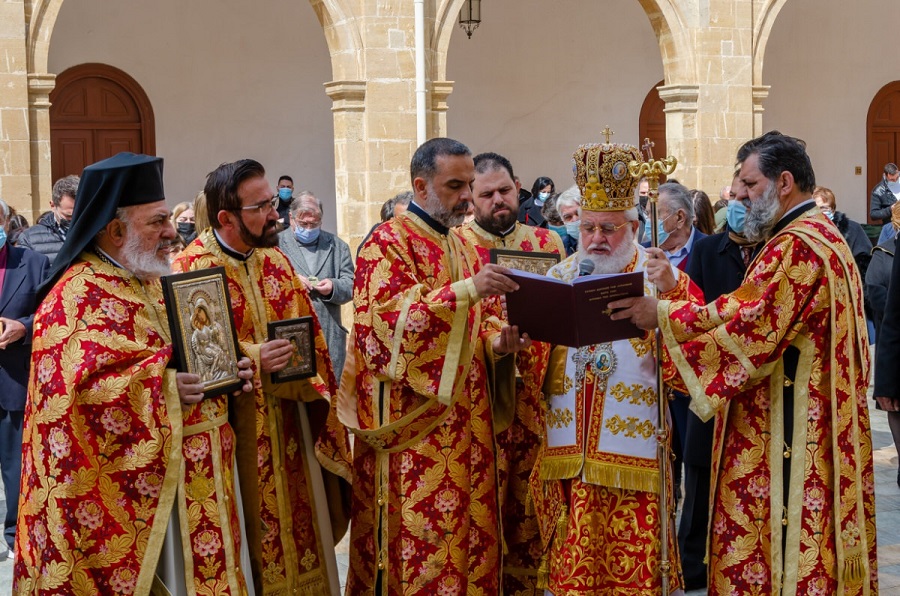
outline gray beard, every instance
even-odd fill
[[[459,211],[455,209],[447,209],[441,202],[434,190],[429,186],[425,203],[422,207],[429,216],[439,223],[448,228],[452,228],[462,224],[466,215],[467,209],[463,209]],[[463,204],[459,202],[458,206]]]
[[[774,182],[770,181],[761,198],[752,202],[746,216],[743,234],[750,242],[759,242],[767,239],[777,222],[776,217],[781,207],[777,196]]]
[[[165,257],[158,256],[156,251],[144,251],[141,247],[141,240],[138,234],[134,233],[129,225],[126,229],[126,239],[122,250],[123,258],[123,265],[137,277],[143,281],[159,278],[172,273],[168,250]],[[172,242],[161,241],[156,248],[169,247]]]
[[[619,245],[613,252],[608,255],[602,256],[589,253],[580,238],[578,247],[579,260],[586,259],[591,261],[596,265],[592,274],[612,274],[622,272],[627,265],[631,262],[637,249],[634,239],[634,234],[629,232],[630,237]]]

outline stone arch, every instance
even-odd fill
[[[752,52],[753,76],[752,85],[757,86],[762,86],[762,73],[766,46],[777,17],[787,0],[766,0],[756,13],[755,8],[755,2],[752,6],[755,12],[753,16],[753,45]]]
[[[434,21],[434,33],[431,46],[434,50],[433,73],[433,81],[445,81],[447,72],[447,58],[451,36],[457,24],[458,15],[465,0],[438,0]]]
[[[676,6],[674,0],[637,0],[645,12],[657,37],[663,64],[665,85],[679,84],[685,81],[694,81],[696,70],[694,57],[686,17],[680,8]]]
[[[47,72],[50,41],[52,34],[63,0],[26,0],[26,17],[27,21],[26,36],[28,74],[39,74]]]
[[[363,44],[360,32],[355,19],[348,16],[352,11],[347,10],[343,0],[309,0],[323,30],[331,58],[332,64],[332,76],[334,81],[359,80],[363,78]]]

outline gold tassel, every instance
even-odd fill
[[[554,537],[553,541],[560,540],[565,540],[567,530],[568,520],[569,522],[567,509],[563,508],[557,520],[556,528]]]
[[[548,556],[546,552],[541,558],[541,559],[537,574],[536,587],[539,590],[549,590],[549,565],[547,559]]]
[[[857,551],[852,554],[845,556],[843,574],[845,583],[850,584],[859,584],[864,580],[865,570],[865,566],[863,562],[863,555],[860,549],[853,549]]]

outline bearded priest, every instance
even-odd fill
[[[592,594],[659,594],[662,587],[660,523],[669,523],[668,548],[671,570],[669,586],[673,592],[681,587],[673,517],[660,521],[660,473],[657,453],[658,399],[655,337],[648,332],[638,337],[577,348],[554,346],[543,390],[546,400],[544,449],[532,476],[532,491],[544,543],[549,547],[544,555],[546,586],[553,595]],[[628,163],[643,160],[639,151],[631,145],[605,143],[580,146],[574,154],[575,180],[582,194],[579,251],[549,270],[548,275],[571,283],[590,261],[594,273],[644,272],[645,294],[652,295],[655,287],[666,298],[699,301],[701,294],[685,274],[672,267],[664,253],[658,248],[644,248],[636,243],[639,220],[635,204],[637,180],[628,173]],[[667,512],[673,511],[670,470],[664,475],[669,484]]]

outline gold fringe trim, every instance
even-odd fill
[[[659,490],[660,475],[657,469],[652,470],[630,469],[619,466],[587,461],[584,466],[584,481],[591,484],[608,486],[626,490],[635,490],[658,494]]]
[[[864,561],[863,553],[861,548],[858,546],[853,548],[853,553],[845,555],[843,569],[843,579],[846,584],[856,585],[860,585],[866,576],[866,561]]]
[[[584,465],[584,459],[582,455],[578,454],[574,455],[560,456],[545,455],[541,463],[540,472],[540,480],[549,480],[566,479],[576,477],[581,471]]]

